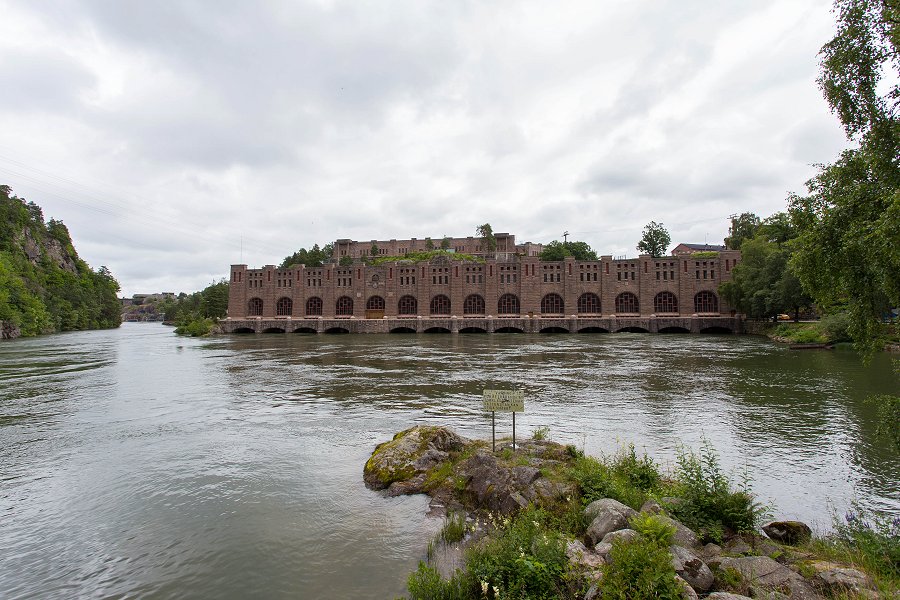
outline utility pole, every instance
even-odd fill
[[[569,234],[568,230],[567,232],[566,230],[563,234],[564,239],[564,243],[567,243],[567,237]]]

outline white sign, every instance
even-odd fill
[[[524,392],[517,390],[483,390],[483,406],[484,410],[492,412],[524,412]]]

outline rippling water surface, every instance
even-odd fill
[[[519,387],[526,391],[526,413],[517,416],[517,434],[527,437],[536,427],[549,426],[551,438],[594,454],[615,452],[622,442],[633,442],[663,464],[671,464],[679,445],[697,447],[704,436],[717,447],[727,468],[746,469],[759,496],[776,506],[776,514],[828,527],[830,508],[843,509],[854,498],[873,508],[900,513],[900,459],[874,436],[875,414],[864,398],[900,388],[885,355],[866,368],[850,352],[790,351],[753,337],[617,335],[489,335],[241,336],[202,340],[180,338],[157,324],[124,324],[120,330],[66,334],[0,344],[0,598],[59,597],[198,597],[243,598],[393,597],[404,592],[405,577],[424,554],[427,541],[441,523],[425,517],[425,497],[385,498],[363,487],[361,468],[375,445],[415,423],[445,424],[470,437],[490,437],[490,417],[480,410],[480,392],[487,387]],[[511,434],[509,415],[499,415],[497,432]]]

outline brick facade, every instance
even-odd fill
[[[505,316],[560,318],[729,316],[732,308],[717,294],[720,283],[731,279],[731,271],[740,258],[740,251],[724,250],[713,258],[692,258],[691,254],[658,258],[647,256],[618,260],[606,255],[598,261],[577,261],[572,258],[557,262],[541,262],[537,256],[512,256],[507,260],[487,259],[482,263],[455,261],[441,258],[426,264],[397,262],[376,266],[331,264],[317,268],[296,267],[283,270],[270,266],[249,270],[246,265],[231,265],[228,317],[232,319],[379,318],[484,318]]]

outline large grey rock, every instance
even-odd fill
[[[691,585],[684,579],[676,574],[676,581],[680,584],[682,591],[681,595],[684,600],[699,600],[697,593]]]
[[[700,592],[706,592],[712,587],[715,578],[709,567],[696,555],[686,548],[679,546],[673,546],[669,548],[672,556],[672,563],[678,576],[679,576],[689,583],[694,589]]]
[[[746,596],[724,592],[714,592],[707,596],[707,600],[753,600]]]
[[[635,510],[620,502],[614,499],[608,498],[603,498],[590,503],[583,511],[587,521],[592,521],[596,516],[602,512],[606,512],[613,511],[621,514],[628,518],[638,514]]]
[[[658,514],[664,511],[662,507],[656,500],[649,499],[643,503],[640,509],[640,513],[645,513]]]
[[[692,530],[681,523],[664,515],[658,515],[656,518],[669,525],[675,527],[675,534],[673,540],[674,544],[680,546],[687,548],[694,548],[699,547],[700,541],[697,535]]]
[[[744,555],[753,553],[753,547],[745,540],[743,538],[738,536],[728,540],[724,546],[724,552],[735,555]]]
[[[822,561],[815,561],[809,564],[816,571],[815,580],[823,589],[836,596],[848,592],[860,594],[865,590],[871,590],[874,586],[873,580],[863,572],[843,565]]]
[[[571,564],[582,567],[590,573],[598,571],[606,562],[605,556],[600,555],[586,548],[583,543],[577,540],[574,540],[567,543],[565,552],[568,559]]]
[[[719,568],[730,568],[738,571],[752,589],[758,590],[754,597],[760,594],[768,595],[785,593],[793,600],[812,600],[821,598],[814,589],[803,577],[781,564],[768,557],[762,556],[752,556],[750,557],[731,558],[725,557],[719,559]]]
[[[798,521],[774,521],[762,526],[762,530],[771,539],[778,542],[790,545],[796,545],[807,541],[811,538],[812,532],[809,526],[802,522]]]
[[[613,531],[605,535],[601,541],[601,543],[608,544],[612,544],[614,541],[619,540],[623,542],[629,542],[634,540],[640,535],[637,531],[630,529],[620,529],[622,530]]]
[[[628,526],[628,521],[626,517],[620,513],[611,510],[602,512],[595,517],[591,522],[586,531],[586,538],[590,541],[591,545],[595,545],[601,542],[604,537],[611,532],[623,529]]]

